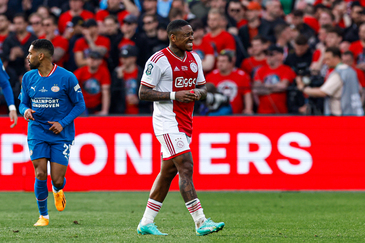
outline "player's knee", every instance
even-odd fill
[[[60,178],[58,178],[53,179],[52,177],[52,182],[55,187],[60,188],[63,186],[64,182],[64,181],[63,177],[58,177]]]
[[[35,174],[37,179],[42,180],[46,180],[47,178],[47,171],[43,171],[39,169],[37,169],[36,171],[35,169]]]

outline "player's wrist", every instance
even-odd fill
[[[176,98],[176,92],[170,92],[170,100],[175,100]]]
[[[15,105],[10,105],[9,107],[9,111],[16,111],[17,110]]]

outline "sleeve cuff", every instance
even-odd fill
[[[17,110],[15,105],[10,105],[9,107],[9,111],[16,111]]]

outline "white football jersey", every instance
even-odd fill
[[[180,90],[189,90],[193,89],[198,85],[202,85],[206,83],[202,68],[201,60],[197,54],[193,52],[185,52],[185,57],[182,59],[178,57],[167,47],[151,56],[147,62],[144,71],[141,81],[141,84],[161,92],[176,92]],[[156,136],[168,133],[172,133],[185,132],[190,138],[192,131],[192,120],[194,104],[196,102],[184,103],[173,100],[164,100],[162,101],[154,101],[153,123],[154,131]]]

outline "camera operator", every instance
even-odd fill
[[[308,38],[304,35],[300,34],[295,38],[294,47],[294,53],[289,54],[284,63],[286,65],[290,66],[296,73],[298,75],[305,77],[305,78],[310,77],[309,68],[311,64],[312,60],[312,53],[309,47],[308,42]],[[293,114],[304,114],[307,109],[307,105],[305,104],[305,100],[304,96],[301,92],[297,90],[295,82],[289,85],[288,90],[287,96],[288,108],[288,113]]]
[[[352,115],[361,116],[364,114],[362,108],[359,90],[359,85],[356,72],[349,66],[341,63],[341,53],[338,47],[330,47],[326,49],[324,56],[324,61],[329,67],[335,69],[329,74],[325,83],[320,87],[311,87],[305,86],[303,79],[299,76],[296,81],[298,89],[310,97],[325,97],[325,115],[333,115],[337,116],[346,115]]]

